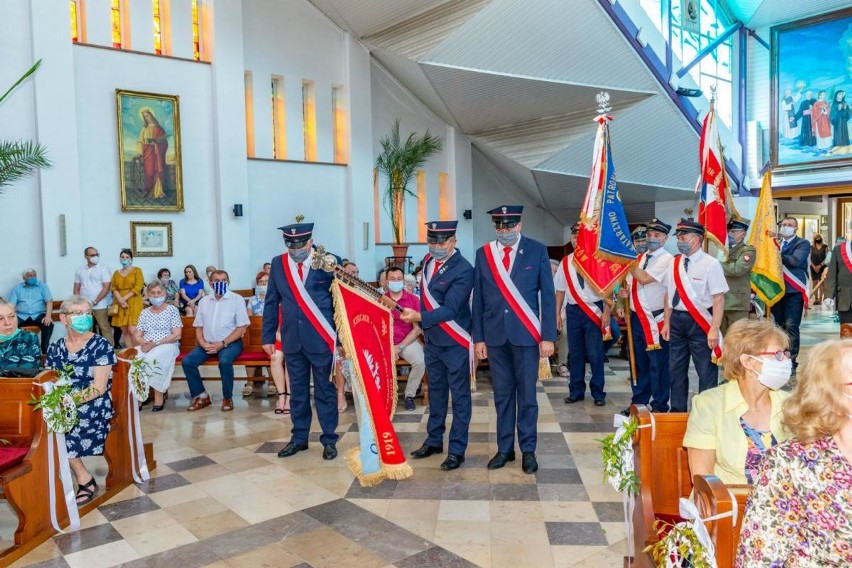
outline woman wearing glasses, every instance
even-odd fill
[[[60,322],[67,328],[67,336],[51,344],[47,353],[46,366],[61,371],[69,364],[73,370],[70,379],[78,395],[78,424],[65,437],[70,466],[78,481],[77,503],[81,505],[90,502],[94,497],[97,490],[97,484],[93,476],[86,468],[80,457],[102,454],[113,411],[110,389],[112,378],[112,366],[117,362],[114,350],[106,339],[92,332],[92,302],[81,296],[71,296],[60,305]]]
[[[727,382],[694,397],[683,444],[687,449],[691,474],[714,474],[727,484],[753,484],[760,461],[767,449],[787,439],[790,435],[781,423],[782,404],[790,393],[779,390],[789,382],[792,371],[788,337],[785,332],[767,320],[739,320],[730,326],[725,336],[722,361]]]

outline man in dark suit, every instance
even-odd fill
[[[292,429],[291,440],[277,455],[283,458],[308,449],[308,438],[312,416],[310,401],[310,378],[314,376],[314,399],[319,423],[322,429],[320,440],[324,447],[323,459],[332,460],[337,456],[336,444],[338,419],[337,396],[334,384],[328,380],[331,375],[336,338],[333,315],[333,307],[330,289],[332,278],[331,273],[310,268],[313,223],[298,223],[281,227],[288,252],[273,258],[263,315],[263,349],[270,355],[274,354],[279,307],[282,313],[281,341],[290,377]]]
[[[826,301],[831,309],[831,303],[835,304],[840,320],[840,338],[847,338],[852,337],[852,244],[844,242],[837,245],[832,252],[826,276]]]
[[[469,302],[475,270],[456,248],[457,221],[434,221],[427,223],[427,239],[429,251],[422,263],[421,312],[406,308],[401,317],[406,323],[420,322],[426,342],[425,357],[429,388],[429,418],[427,426],[427,438],[420,448],[410,453],[414,457],[420,459],[442,452],[448,404],[448,395],[452,394],[453,416],[447,457],[440,467],[447,471],[457,469],[465,460],[465,452],[468,442],[468,430],[472,412],[470,388],[471,362],[471,316]]]
[[[490,211],[498,239],[482,246],[476,254],[473,296],[473,338],[477,359],[489,359],[497,416],[498,451],[488,464],[488,469],[497,469],[515,459],[515,428],[517,424],[519,446],[523,454],[522,470],[530,475],[539,469],[536,456],[538,405],[535,397],[539,358],[552,356],[556,334],[555,291],[546,246],[521,235],[523,206],[501,206]]]
[[[803,311],[807,301],[808,290],[807,281],[808,264],[811,250],[811,246],[808,240],[796,236],[798,221],[792,217],[787,217],[781,221],[779,232],[782,265],[784,270],[785,296],[770,309],[776,324],[784,329],[790,338],[791,343],[790,350],[794,370],[798,367],[797,359],[800,343],[800,327]]]

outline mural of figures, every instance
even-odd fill
[[[852,165],[852,149],[849,132],[852,114],[846,101],[846,93],[852,89],[852,7],[840,11],[772,27],[772,67],[773,107],[771,126],[771,142],[772,162],[778,170]]]

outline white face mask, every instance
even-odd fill
[[[788,383],[792,374],[792,359],[787,359],[780,361],[774,358],[761,358],[749,355],[749,357],[762,362],[763,366],[760,373],[756,373],[758,382],[772,390],[778,390]]]
[[[787,238],[789,238],[795,235],[796,229],[792,227],[786,226],[782,226],[779,231],[782,237]]]
[[[89,257],[89,262],[94,265],[96,265],[98,264],[100,259],[98,255],[94,255],[96,256]]]

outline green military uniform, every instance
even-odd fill
[[[729,292],[725,295],[724,314],[721,330],[724,335],[731,324],[738,320],[747,318],[750,310],[751,294],[751,286],[750,279],[751,271],[756,259],[756,251],[753,246],[746,244],[744,240],[729,248],[729,259],[721,264],[729,287]],[[728,224],[728,230],[747,230],[749,221],[741,218],[734,218]]]

